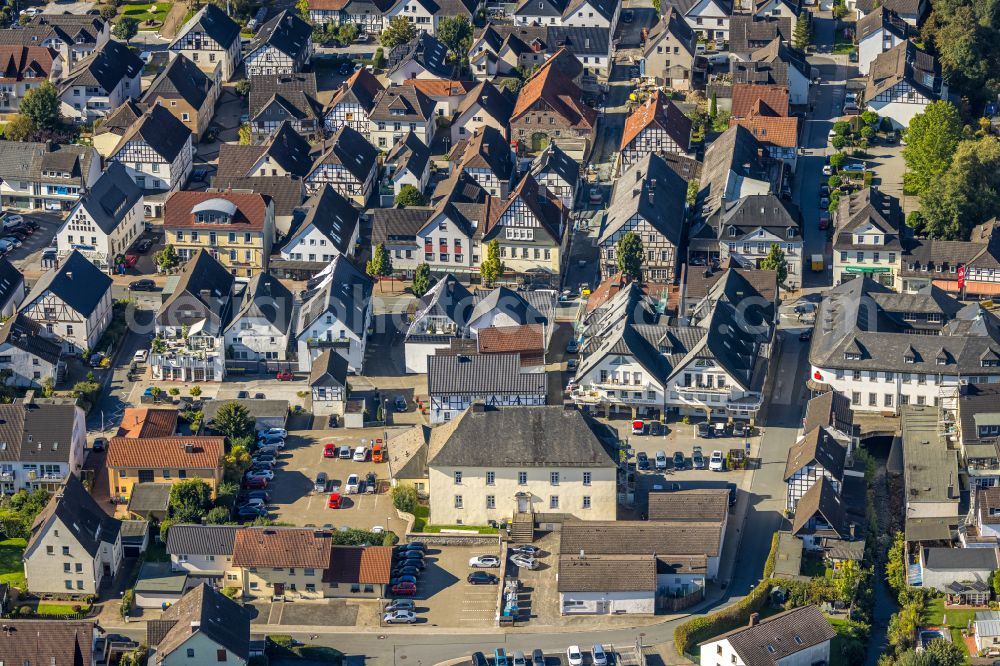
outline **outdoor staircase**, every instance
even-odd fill
[[[523,513],[517,512],[514,516],[513,520],[509,528],[509,533],[511,541],[521,544],[534,542],[534,520],[533,513]]]

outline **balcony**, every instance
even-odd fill
[[[27,471],[27,477],[29,481],[60,481],[66,478],[66,473],[62,472],[55,472],[39,473],[35,471]]]
[[[15,477],[15,471],[11,470],[2,470],[0,473],[0,482],[10,482],[14,481]]]
[[[585,404],[597,404],[606,403],[630,405],[658,405],[662,403],[656,398],[649,399],[645,391],[641,391],[643,397],[635,398],[633,391],[627,391],[624,396],[617,392],[613,395],[609,396],[604,390],[595,389],[594,387],[586,388],[580,388],[572,390],[571,397],[575,402]]]
[[[323,339],[309,338],[307,341],[307,347],[312,348],[349,348],[351,341],[349,338],[328,339]]]

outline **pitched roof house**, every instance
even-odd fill
[[[188,128],[197,142],[207,129],[213,117],[220,88],[210,76],[205,74],[195,63],[183,55],[179,55],[167,63],[143,94],[142,102],[147,108],[159,103]]]
[[[327,131],[333,133],[342,126],[346,125],[351,127],[367,138],[370,138],[370,115],[374,109],[378,98],[386,88],[368,71],[362,68],[350,76],[335,93],[330,103],[324,110],[324,123]]]
[[[254,76],[249,97],[249,117],[252,141],[263,142],[270,136],[285,122],[290,123],[293,129],[310,141],[320,139],[324,128],[324,113],[322,104],[317,99],[316,73],[312,72],[263,75]]]
[[[104,43],[90,55],[76,63],[58,86],[62,115],[78,123],[90,123],[118,107],[129,98],[138,98],[141,93],[140,76],[145,63],[123,43],[111,40]]]
[[[240,26],[220,8],[209,3],[205,5],[190,18],[177,32],[168,48],[171,52],[182,54],[191,60],[211,76],[218,86],[231,79],[241,59],[241,49]]]
[[[321,144],[314,154],[305,177],[306,186],[310,193],[315,193],[328,184],[341,195],[361,206],[365,205],[376,182],[378,150],[361,134],[349,126],[341,126],[329,140]]]
[[[864,97],[866,108],[890,119],[895,127],[908,127],[911,119],[926,108],[931,102],[948,98],[948,87],[942,76],[941,65],[937,58],[918,48],[910,41],[905,41],[880,54],[872,61],[868,74]]]
[[[596,125],[597,112],[582,102],[582,91],[559,66],[557,56],[566,51],[561,50],[541,66],[525,83],[519,92],[516,104],[510,118],[511,137],[537,150],[543,142],[553,142],[582,147],[584,153],[588,152],[593,132]]]
[[[170,656],[183,650],[188,660],[195,659],[206,661],[232,663],[243,665],[249,661],[250,643],[250,616],[244,607],[226,596],[205,582],[188,590],[157,619],[150,620],[147,624],[147,643],[151,652],[151,662],[155,664],[174,663]]]
[[[752,613],[749,625],[717,636],[700,644],[701,659],[705,664],[714,660],[743,666],[768,666],[787,663],[809,663],[828,662],[830,657],[830,644],[836,633],[817,605],[806,605],[760,620],[757,613]]]
[[[302,71],[311,58],[313,48],[312,41],[312,27],[298,15],[296,11],[285,9],[269,20],[260,28],[249,45],[244,61],[248,78],[264,74],[288,74]]]
[[[690,148],[692,121],[673,102],[657,90],[626,119],[620,146],[621,163],[624,170],[650,153],[670,152],[686,156]]]
[[[145,112],[126,131],[110,154],[109,159],[121,162],[126,168],[129,175],[144,192],[149,194],[178,191],[187,181],[193,168],[194,146],[191,129],[180,119],[171,113],[166,106],[155,104]]]

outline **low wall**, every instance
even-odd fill
[[[498,545],[501,537],[497,534],[485,534],[473,533],[469,534],[445,533],[417,533],[407,532],[404,537],[406,543],[418,541],[431,545],[448,546]]]

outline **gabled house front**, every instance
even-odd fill
[[[690,149],[692,122],[671,100],[657,90],[627,118],[621,140],[620,151],[621,166],[623,170],[641,160],[650,153],[660,153],[667,152],[686,156]]]
[[[368,71],[363,68],[354,73],[335,93],[330,103],[324,110],[324,126],[329,133],[333,133],[342,126],[348,126],[371,140],[371,126],[370,117],[375,107],[377,99],[386,88]]]
[[[317,270],[328,264],[337,256],[342,255],[354,256],[360,230],[359,211],[342,195],[329,184],[326,184],[305,203],[306,213],[299,226],[290,238],[286,240],[280,251],[281,257],[287,261],[316,263]]]
[[[259,30],[249,46],[244,60],[248,79],[259,75],[288,74],[302,71],[309,62],[312,54],[312,27],[298,16],[297,12],[285,9],[265,23]]]
[[[872,62],[868,74],[866,87],[863,95],[865,107],[889,119],[895,128],[906,128],[913,117],[923,112],[931,102],[948,98],[948,87],[942,76],[940,62],[932,55],[919,49],[911,41],[905,41],[878,55]]]
[[[550,142],[562,143],[567,150],[573,148],[586,154],[589,150],[596,124],[597,112],[582,102],[582,91],[558,65],[564,57],[561,50],[542,65],[526,82],[520,91],[510,119],[511,138],[531,152],[538,152]],[[569,56],[574,62],[576,57]]]
[[[314,359],[327,349],[331,349],[347,358],[351,372],[360,373],[363,367],[369,327],[372,319],[372,280],[353,265],[347,257],[339,254],[321,274],[319,283],[307,294],[299,312],[297,326],[297,347],[300,371],[309,373]]]
[[[0,113],[18,113],[21,99],[33,88],[40,86],[44,81],[58,82],[63,76],[69,66],[55,49],[40,46],[0,45]]]
[[[220,88],[211,77],[198,68],[196,64],[185,56],[179,55],[172,59],[153,81],[142,96],[142,104],[147,108],[160,104],[178,119],[191,131],[195,143],[204,134],[212,120]]]
[[[73,144],[53,144],[49,142],[22,142],[0,141],[0,203],[10,207],[64,212],[70,209],[101,175],[101,157],[93,147]]]
[[[251,129],[251,139],[256,142],[264,142],[285,122],[289,123],[294,130],[311,142],[322,138],[324,130],[323,107],[317,99],[316,76],[314,72],[303,73],[264,75],[254,76],[249,97],[249,121]]]
[[[315,193],[328,184],[341,195],[360,206],[365,206],[376,183],[378,150],[362,135],[350,127],[345,126],[338,129],[336,133],[319,147],[308,171],[305,175],[306,188],[311,193]]]
[[[498,88],[488,81],[483,81],[470,91],[458,107],[457,116],[452,124],[451,133],[453,143],[472,136],[481,128],[488,125],[499,131],[506,137],[508,133],[508,127],[515,103],[515,97],[507,90]]]
[[[503,132],[487,125],[479,130],[471,137],[457,142],[449,155],[449,163],[452,170],[460,170],[476,180],[483,189],[491,195],[502,199],[506,198],[516,177],[515,155]]]
[[[67,69],[71,69],[79,62],[101,47],[111,38],[111,23],[94,14],[43,13],[33,17],[19,30],[5,30],[3,43],[25,46],[38,46],[55,49],[60,55]]]
[[[316,415],[332,415],[343,416],[348,395],[348,363],[346,358],[333,350],[325,350],[313,362],[308,381],[310,387],[312,402],[311,412]]]
[[[221,9],[209,3],[204,6],[182,26],[167,49],[172,54],[184,55],[212,77],[217,86],[230,80],[241,60],[241,49],[240,26]]]
[[[55,386],[65,375],[65,362],[61,361],[62,349],[60,344],[43,336],[42,331],[38,325],[23,315],[17,314],[8,317],[0,326],[0,370],[10,371],[4,380],[5,385],[20,387],[41,388],[48,379]]]
[[[455,68],[448,61],[448,48],[431,34],[421,31],[413,40],[396,46],[387,53],[386,77],[390,84],[400,85],[409,80],[449,80],[454,78]]]
[[[146,643],[150,649],[149,663],[159,666],[171,666],[185,664],[193,666],[210,662],[244,666],[250,661],[250,615],[244,607],[207,583],[202,583],[184,592],[180,599],[168,607],[159,618],[150,620],[147,624]]]
[[[384,161],[385,173],[383,182],[387,190],[391,185],[392,195],[397,195],[404,186],[409,185],[423,193],[427,187],[430,173],[430,148],[411,132],[389,152]]]
[[[59,267],[49,270],[36,282],[18,311],[39,325],[45,337],[60,342],[67,353],[77,353],[89,349],[94,349],[112,319],[111,278],[102,272],[78,251],[73,250]]]
[[[580,163],[570,157],[555,144],[549,144],[530,165],[529,172],[538,184],[543,188],[547,195],[553,195],[561,200],[564,207],[568,210],[573,210],[576,201],[577,189],[580,183]]]
[[[144,65],[143,61],[124,44],[116,41],[108,41],[88,57],[78,62],[61,82],[58,89],[62,115],[73,122],[89,124],[115,110],[129,98],[138,98],[141,94],[141,75]]]
[[[261,145],[221,144],[219,153],[217,177],[222,179],[245,177],[281,177],[304,178],[309,172],[312,162],[311,147],[307,140],[294,130],[290,122],[286,121],[280,124],[277,130]]]
[[[858,70],[863,75],[867,75],[871,65],[877,56],[907,40],[910,32],[910,26],[896,13],[881,5],[858,21],[856,38],[858,45]]]
[[[75,478],[81,473],[86,453],[87,430],[84,411],[76,404],[62,404],[47,400],[35,399],[32,391],[28,391],[24,398],[0,406],[0,416],[4,421],[8,432],[4,456],[0,463],[0,487],[5,495],[11,495],[20,490],[31,492],[39,489],[51,492],[59,490],[71,476]],[[30,325],[24,331],[31,332]]]
[[[46,506],[34,521],[23,557],[26,582],[35,593],[82,597],[99,594],[110,585],[118,571],[123,558],[119,521],[106,514],[75,475],[69,475],[64,485],[57,489]]]
[[[432,99],[411,84],[390,86],[379,95],[369,116],[370,126],[369,141],[381,150],[386,152],[403,138],[407,132],[414,132],[428,147],[432,143],[436,128],[435,117],[435,105]]]
[[[118,145],[112,152],[109,159],[123,163],[130,176],[145,194],[152,194],[179,191],[187,181],[193,168],[194,147],[191,130],[165,107],[157,104],[144,113],[120,139]]]
[[[720,231],[719,243],[721,263],[729,260],[741,267],[759,269],[774,245],[778,245],[784,254],[787,265],[787,274],[785,285],[789,288],[796,288],[802,281],[804,261],[802,256],[804,244],[801,225],[801,218],[798,209],[772,194],[745,196],[722,211],[717,227]]]
[[[729,0],[670,0],[665,4],[676,9],[684,18],[690,27],[696,34],[707,42],[726,43],[729,38],[729,22],[733,13],[732,4]]]
[[[818,426],[805,433],[789,450],[784,475],[786,486],[786,509],[794,512],[798,502],[820,478],[825,478],[835,492],[839,496],[844,479],[848,449],[845,442],[839,439],[836,432],[823,426]]]
[[[640,62],[641,71],[644,76],[653,78],[657,84],[680,90],[689,89],[693,82],[695,73],[696,35],[679,11],[677,7],[668,6],[659,20],[650,30],[643,48],[643,58]]]
[[[286,359],[292,318],[293,302],[292,293],[276,278],[267,272],[260,272],[252,277],[244,290],[242,303],[225,329],[225,341],[227,356],[237,360],[277,361]]]

